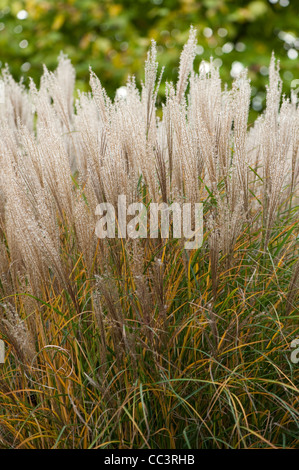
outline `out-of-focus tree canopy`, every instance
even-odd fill
[[[292,80],[299,78],[298,56],[299,46],[299,0],[254,0],[250,1],[202,0],[117,0],[66,0],[62,1],[46,0],[0,0],[0,59],[2,66],[7,62],[15,78],[31,76],[38,82],[44,62],[50,70],[56,67],[58,53],[62,50],[69,55],[77,71],[78,87],[86,89],[89,77],[88,69],[91,65],[110,95],[114,96],[115,89],[124,84],[128,75],[134,74],[142,80],[144,62],[151,37],[158,43],[159,63],[166,66],[164,78],[176,80],[179,55],[188,35],[189,25],[193,24],[198,30],[198,53],[195,66],[197,67],[202,59],[209,60],[212,55],[220,66],[222,78],[227,81],[246,65],[253,85],[253,104],[256,111],[262,107],[264,98],[263,89],[267,81],[268,67],[272,50],[280,60],[285,93],[289,91]]]

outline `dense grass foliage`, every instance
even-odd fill
[[[291,342],[299,336],[298,307],[298,193],[299,111],[294,95],[292,101],[282,96],[278,65],[272,56],[266,110],[249,129],[247,124],[251,89],[245,70],[236,78],[230,89],[223,87],[215,64],[203,64],[198,75],[191,71],[197,42],[193,28],[182,53],[177,84],[167,84],[163,110],[156,110],[156,99],[160,82],[154,42],[149,50],[141,93],[132,79],[112,103],[97,77],[91,72],[91,93],[82,93],[73,105],[74,71],[68,59],[61,55],[56,72],[44,71],[39,91],[32,82],[29,91],[13,80],[7,69],[1,72],[5,97],[0,118],[0,298],[0,337],[6,344],[6,362],[0,365],[0,448],[158,448],[162,449],[261,448],[296,448],[299,439],[298,364],[291,360]],[[204,239],[201,249],[185,251],[182,239],[97,239],[95,208],[100,201],[116,203],[118,194],[126,194],[128,202],[202,202],[204,206]]]

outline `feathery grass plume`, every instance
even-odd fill
[[[1,108],[0,122],[5,122],[14,133],[16,140],[18,137],[18,128],[20,123],[32,131],[33,129],[33,118],[32,107],[29,95],[21,79],[20,83],[16,83],[9,71],[8,65],[1,70],[2,82],[4,90],[4,101]]]
[[[299,109],[293,102],[289,108],[289,120],[291,120],[293,124],[292,128],[291,147],[292,145],[291,160],[291,176],[290,181],[289,194],[290,200],[289,207],[292,207],[292,198],[298,194],[299,170],[299,123],[298,125],[299,119]],[[298,195],[297,200],[298,202]]]
[[[47,90],[49,97],[53,103],[53,108],[57,115],[60,119],[62,136],[67,154],[68,154],[70,165],[73,173],[78,167],[75,142],[73,136],[73,118],[74,112],[73,103],[73,99],[75,80],[75,71],[71,64],[70,60],[65,55],[61,53],[58,59],[58,67],[54,73],[48,71],[45,66],[42,81],[42,85]]]
[[[234,149],[233,147],[235,165],[238,181],[232,181],[240,191],[243,198],[243,210],[246,216],[248,216],[249,204],[249,164],[246,152],[247,126],[250,100],[251,91],[249,81],[247,78],[247,71],[243,71],[238,79],[233,82],[233,95],[235,108],[233,120],[234,130],[233,134],[234,144]]]
[[[155,105],[159,88],[162,78],[163,72],[163,68],[158,79],[158,83],[156,85],[157,78],[158,66],[158,62],[156,61],[157,55],[156,43],[152,39],[151,47],[148,53],[146,62],[145,63],[145,77],[144,84],[142,84],[142,100],[144,104],[145,114],[146,129],[146,133],[149,139],[149,132],[152,127],[154,134],[154,139],[156,134],[155,129]]]
[[[221,92],[221,82],[218,68],[216,68],[211,60],[208,73],[205,67],[200,68],[199,73],[192,76],[190,82],[189,110],[188,117],[193,126],[201,159],[207,172],[209,185],[215,190],[218,179],[218,174],[223,164],[227,167],[226,161],[227,150],[229,143],[231,120],[231,116],[226,112],[222,114],[226,107],[227,94]]]
[[[188,83],[189,74],[190,74],[192,70],[193,64],[196,54],[196,50],[197,40],[196,35],[197,31],[191,25],[190,31],[189,38],[181,53],[178,80],[176,88],[176,96],[179,103],[181,103],[183,99]]]
[[[34,357],[36,353],[35,346],[33,338],[24,321],[20,317],[15,308],[11,304],[7,303],[8,304],[1,304],[2,310],[0,321],[1,329],[7,337],[13,346],[18,358],[22,363],[26,364],[26,363],[30,364]]]
[[[76,112],[74,116],[74,125],[75,131],[73,135],[76,142],[76,146],[78,158],[78,177],[80,184],[84,185],[88,178],[92,181],[92,185],[99,201],[102,199],[101,178],[101,167],[105,154],[107,141],[105,135],[105,131],[100,119],[97,106],[94,99],[88,94],[80,93],[76,103]]]
[[[99,112],[100,119],[103,125],[107,122],[108,118],[107,111],[107,107],[109,111],[109,108],[111,104],[112,104],[105,90],[102,86],[98,77],[90,70],[90,84],[92,91],[94,100]]]

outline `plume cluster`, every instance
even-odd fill
[[[248,309],[248,323],[255,309],[261,314],[253,292],[265,291],[275,281],[275,309],[282,305],[283,313],[289,315],[296,310],[299,274],[297,258],[298,250],[299,108],[295,98],[283,96],[278,64],[273,54],[270,63],[265,109],[252,125],[248,124],[251,96],[251,88],[247,70],[242,71],[229,88],[222,85],[219,71],[212,59],[195,73],[193,65],[196,54],[196,31],[191,27],[189,38],[181,56],[177,83],[165,83],[165,97],[158,94],[164,72],[158,68],[156,43],[152,41],[145,65],[144,83],[139,88],[132,76],[113,100],[108,96],[98,77],[90,70],[90,92],[74,94],[75,72],[69,59],[63,53],[54,72],[45,69],[38,89],[32,81],[28,90],[22,83],[16,83],[7,68],[3,69],[4,102],[0,104],[0,294],[0,331],[21,364],[28,362],[31,366],[25,370],[29,381],[38,380],[33,364],[41,366],[42,360],[38,353],[52,342],[66,341],[63,331],[71,320],[62,323],[71,310],[76,321],[75,330],[70,330],[78,342],[78,352],[84,342],[85,317],[91,310],[94,325],[99,336],[100,361],[98,378],[86,376],[90,386],[101,389],[106,400],[109,374],[112,367],[107,357],[108,352],[114,351],[114,359],[119,365],[129,356],[133,369],[133,381],[137,378],[138,362],[148,350],[158,360],[170,344],[175,348],[178,332],[170,342],[168,334],[180,309],[186,305],[196,328],[203,331],[202,341],[207,343],[213,357],[217,357],[231,338],[236,346],[241,342],[238,317],[228,318],[224,333],[219,319],[224,311],[219,306],[236,299],[241,316]],[[204,244],[197,254],[185,252],[179,240],[98,240],[95,234],[97,204],[107,201],[117,207],[118,195],[126,194],[127,202],[204,203]],[[89,434],[90,429],[71,391],[67,388],[66,401]],[[160,378],[167,373],[168,364],[159,365]],[[232,280],[239,271],[243,284]],[[53,412],[63,415],[61,402]],[[57,316],[55,327],[49,309]],[[107,408],[118,406],[107,399]],[[68,347],[69,354],[74,361],[72,346]],[[100,429],[102,414],[94,429]],[[56,388],[60,395],[62,382]],[[157,105],[158,95],[163,105]],[[47,339],[47,327],[52,334]],[[205,331],[211,326],[211,335]]]

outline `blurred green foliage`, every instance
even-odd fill
[[[138,80],[143,79],[143,65],[151,38],[157,40],[160,64],[165,66],[164,79],[176,80],[180,52],[187,38],[190,23],[198,29],[198,52],[195,65],[197,69],[202,59],[209,60],[212,55],[221,66],[221,76],[226,82],[243,66],[248,67],[253,87],[253,103],[256,110],[264,105],[264,86],[267,81],[268,67],[272,50],[280,60],[285,93],[289,92],[291,81],[299,77],[298,65],[299,35],[299,0],[255,0],[251,1],[197,0],[117,0],[66,0],[62,1],[46,0],[30,0],[16,1],[0,0],[0,60],[3,66],[7,62],[15,78],[32,76],[38,82],[44,62],[50,70],[56,67],[58,54],[62,50],[69,55],[77,71],[77,84],[80,89],[88,89],[88,69],[91,65],[112,98],[116,88],[124,84],[128,75],[135,74]]]

